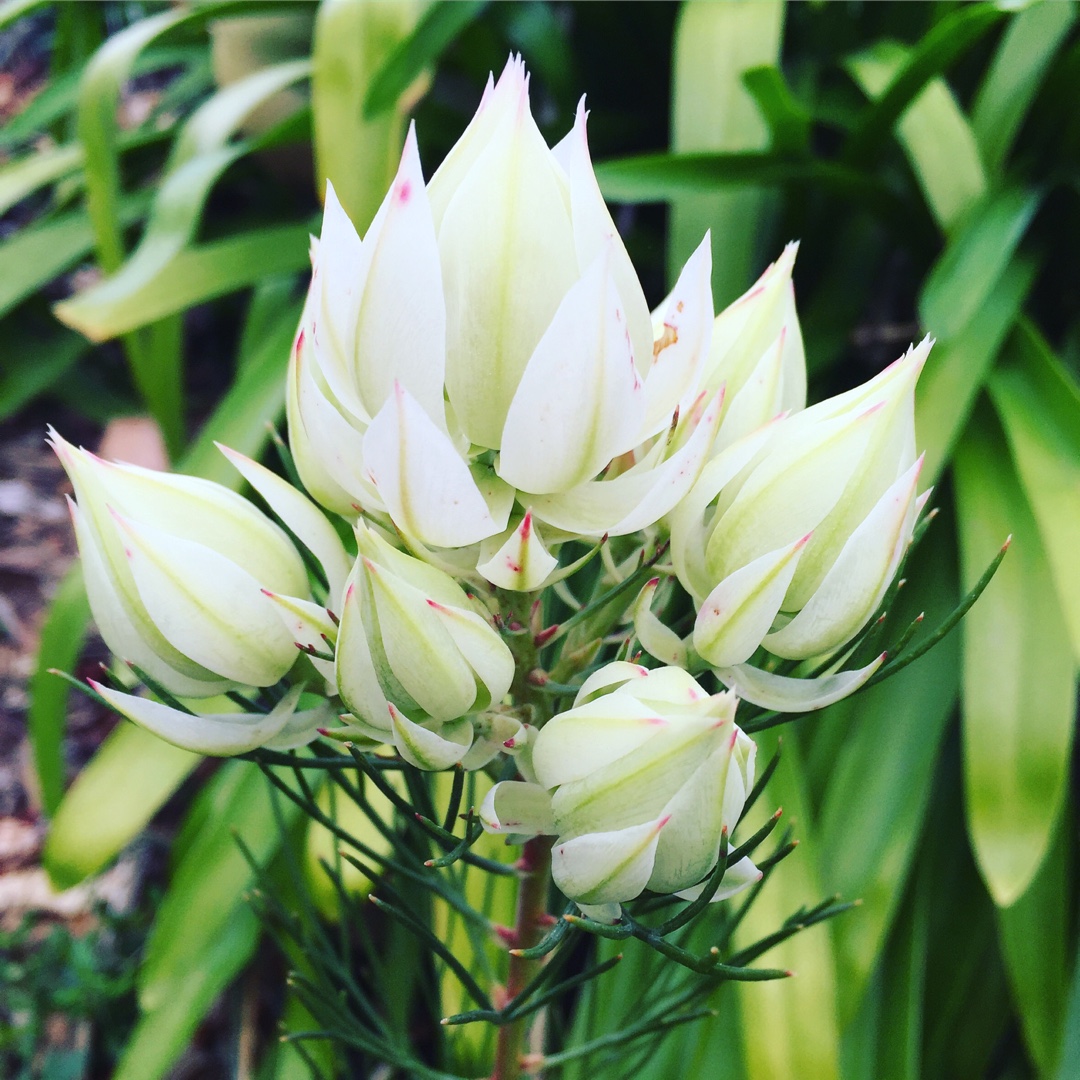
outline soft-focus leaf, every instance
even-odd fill
[[[1075,8],[1071,0],[1031,3],[1014,16],[1004,34],[976,97],[972,111],[972,123],[987,169],[995,173],[1001,168],[1050,63],[1076,18]]]
[[[1056,1080],[1071,1080],[1080,1073],[1080,958],[1074,964],[1068,1001],[1068,1009],[1065,1021],[1061,1058]]]
[[[898,119],[897,131],[933,214],[944,230],[949,231],[961,215],[985,193],[987,181],[973,132],[944,79],[936,78],[929,81]],[[871,99],[880,99],[910,56],[910,50],[897,42],[882,40],[846,62],[848,70]]]
[[[132,724],[120,722],[68,790],[54,818],[42,860],[55,886],[66,889],[100,870],[138,834],[201,760],[198,756],[168,744]]]
[[[916,389],[916,420],[917,444],[925,453],[923,476],[928,484],[936,482],[965,424],[978,394],[1030,291],[1037,269],[1036,261],[1019,256],[1013,259],[982,302],[968,324],[952,339],[938,342],[933,349]]]
[[[836,951],[838,1002],[842,1024],[849,1024],[879,958],[918,848],[941,742],[959,690],[960,636],[954,633],[897,676],[835,705],[813,721],[815,728],[806,766],[822,796],[813,848],[805,852],[815,860],[823,890],[864,901],[855,917],[838,920],[832,928]],[[904,571],[910,580],[887,617],[893,634],[898,634],[926,607],[925,627],[937,626],[958,601],[956,558],[949,538],[938,528],[923,541],[913,566]]]
[[[38,321],[16,312],[1,325],[5,351],[0,362],[0,421],[11,416],[39,394],[49,389],[70,369],[90,347],[81,336],[54,324],[41,326]]]
[[[744,71],[743,83],[753,98],[768,127],[772,149],[787,153],[805,152],[809,147],[811,124],[811,115],[793,96],[780,70],[772,66],[762,66]]]
[[[932,885],[932,902],[928,905],[929,929],[923,1015],[924,1026],[923,1057],[919,1080],[954,1080],[987,1076],[989,1061],[1010,1022],[1008,990],[997,947],[994,908],[972,862],[962,820],[962,785],[955,745],[950,745],[943,756],[945,768],[939,770],[932,813],[920,849],[920,871]]]
[[[770,134],[756,102],[741,81],[745,70],[778,63],[785,8],[778,0],[716,4],[703,0],[690,0],[681,6],[676,26],[673,56],[671,150],[676,153],[712,151],[731,152],[764,150]],[[759,250],[768,221],[767,193],[748,188],[699,194],[683,193],[673,200],[669,220],[668,279],[673,282],[707,230],[712,229],[713,296],[721,307],[737,297],[764,266]]]
[[[106,340],[194,305],[241,288],[265,277],[302,269],[308,262],[308,228],[303,225],[286,225],[256,229],[182,251],[151,281],[142,283],[127,279],[117,288],[111,279],[55,307],[56,316],[94,341]]]
[[[26,720],[44,812],[50,816],[56,812],[63,795],[65,780],[63,744],[67,706],[71,689],[67,681],[49,671],[54,668],[64,672],[73,669],[81,653],[90,616],[80,566],[74,566],[64,577],[52,599],[40,637],[36,666],[29,683],[30,702]]]
[[[75,210],[32,224],[16,233],[0,245],[0,265],[10,268],[10,273],[0,277],[0,316],[16,305],[36,292],[89,254],[94,244],[93,232],[85,210]],[[121,222],[126,228],[146,213],[147,200],[140,196],[123,200],[119,210]]]
[[[145,1012],[158,1010],[184,982],[193,960],[209,948],[236,908],[246,906],[242,895],[251,880],[252,870],[237,843],[239,837],[259,865],[264,865],[278,848],[282,836],[272,808],[270,784],[259,770],[242,761],[227,761],[199,797],[213,805],[213,813],[206,815],[204,827],[192,840],[171,878],[168,891],[159,905],[139,974],[139,1003]],[[282,811],[286,822],[296,817],[294,804],[283,800]]]
[[[744,1051],[747,1074],[757,1080],[829,1080],[839,1075],[835,972],[830,937],[823,927],[797,935],[762,956],[769,967],[790,968],[799,977],[758,984],[739,984],[740,1002],[746,1034]],[[771,932],[800,905],[814,903],[821,893],[814,864],[797,852],[777,866],[738,930],[737,945],[744,946]],[[782,761],[745,826],[748,832],[761,824],[776,807],[783,806],[786,819],[807,849],[815,846],[801,762],[796,747],[786,742]],[[771,731],[755,737],[764,761],[777,750]],[[768,1031],[767,1039],[755,1034]]]
[[[63,178],[80,168],[84,160],[83,150],[79,144],[72,143],[46,149],[29,155],[0,169],[0,213],[4,213],[28,195],[39,188]]]
[[[192,443],[181,464],[184,470],[233,487],[238,486],[240,476],[213,444],[220,442],[252,458],[257,458],[269,437],[268,424],[274,421],[284,408],[285,388],[282,372],[299,319],[302,303],[295,300],[284,304],[247,354],[241,353],[241,365],[236,380]]]
[[[194,17],[204,17],[198,10],[175,8],[138,21],[108,39],[87,66],[80,84],[78,108],[78,131],[80,143],[85,155],[86,206],[94,232],[100,262],[107,273],[115,270],[124,259],[124,247],[119,222],[119,205],[122,189],[119,167],[117,138],[118,132],[117,113],[121,88],[130,73],[138,54],[159,36]]]
[[[1037,527],[991,411],[978,409],[957,450],[954,467],[956,485],[963,588],[971,586],[1006,534],[1014,535],[1013,546],[991,584],[963,622],[963,719],[965,790],[969,828],[978,866],[997,905],[1008,906],[1024,892],[1044,857],[1065,795],[1075,713],[1075,662]]]
[[[363,117],[370,120],[392,107],[413,82],[431,64],[435,62],[466,26],[475,20],[487,5],[485,0],[461,0],[452,4],[432,4],[426,11],[413,31],[397,46],[372,77],[363,100]]]
[[[1062,612],[1068,627],[1076,663],[1080,664],[1080,470],[1080,388],[1030,325],[1024,324],[1017,330],[1008,353],[1008,362],[995,373],[990,384],[993,400],[1006,434],[1015,464],[1036,520]]]
[[[1025,893],[1012,905],[997,912],[1003,956],[1026,1044],[1040,1076],[1053,1076],[1059,1059],[1068,1004],[1069,974],[1065,944],[1069,939],[1075,868],[1075,832],[1068,814],[1064,814],[1057,827],[1054,841],[1042,865]]]
[[[1005,11],[989,3],[976,3],[959,8],[942,18],[913,49],[873,106],[862,115],[845,151],[845,158],[853,163],[869,160],[897,122],[928,83],[945,71],[981,37],[1006,15]]]
[[[830,161],[792,159],[789,155],[749,151],[727,153],[646,154],[601,162],[594,169],[604,197],[615,202],[656,202],[675,199],[685,194],[706,194],[724,187],[754,186],[823,189],[869,209],[886,223],[910,237],[913,226],[908,212],[877,178]]]
[[[214,1001],[246,964],[254,951],[259,935],[259,921],[246,903],[228,905],[212,937],[201,943],[198,951],[192,951],[189,962],[170,985],[168,994],[156,1008],[143,1013],[126,1042],[112,1080],[158,1080],[166,1074],[188,1044],[199,1023]]]
[[[404,113],[391,108],[411,79],[394,92],[382,116],[368,117],[362,105],[377,73],[414,27],[420,6],[410,0],[381,3],[356,3],[351,0],[329,0],[318,8],[314,38],[312,88],[315,159],[319,192],[324,195],[327,178],[359,233],[365,233],[395,173],[404,135]],[[470,4],[435,5],[429,11],[451,15]]]
[[[921,322],[937,339],[949,341],[957,337],[970,322],[991,293],[1005,271],[1040,201],[1039,193],[1013,188],[997,192],[971,209],[927,277],[919,303]]]

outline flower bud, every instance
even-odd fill
[[[760,644],[782,658],[803,659],[831,652],[851,640],[876,610],[906,549],[921,502],[916,490],[921,462],[914,455],[913,389],[931,343],[927,341],[863,386],[787,418],[735,444],[715,458],[672,523],[673,556],[680,579],[699,605],[693,644],[701,656],[720,669],[730,669],[747,661]]]
[[[671,666],[650,671],[627,663],[602,668],[580,691],[573,708],[550,721],[537,735],[530,760],[537,783],[503,782],[492,789],[480,814],[487,830],[515,834],[556,833],[551,874],[566,896],[605,916],[617,915],[617,905],[646,890],[680,894],[701,884],[715,867],[725,835],[734,828],[753,782],[755,744],[734,725],[735,697],[731,692],[709,696],[687,672]],[[736,878],[740,886],[755,876],[734,867],[731,881],[726,874],[715,900],[729,894]]]
[[[308,581],[304,563],[284,532],[241,496],[210,481],[107,462],[64,441],[54,430],[49,439],[74,486],[77,502],[70,505],[91,607],[105,642],[116,655],[136,665],[172,693],[191,697],[210,696],[236,685],[266,686],[281,679],[297,660],[297,648],[267,591],[307,598]]]
[[[456,722],[500,702],[510,688],[514,672],[513,655],[497,631],[473,609],[466,594],[447,574],[392,547],[374,530],[360,523],[357,529],[359,556],[346,587],[336,645],[335,668],[339,693],[359,725],[369,737],[396,744],[404,756],[425,768],[444,768],[462,758],[472,743],[472,726]],[[454,751],[436,740],[455,744]]]
[[[726,387],[725,403],[714,454],[782,414],[801,411],[806,405],[806,376],[805,357],[791,277],[798,244],[790,243],[776,262],[768,267],[754,286],[717,316],[712,329],[711,345],[701,384],[709,389]]]

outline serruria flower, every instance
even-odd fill
[[[520,59],[511,58],[497,83],[492,80],[466,132],[425,187],[412,131],[394,184],[363,241],[359,238],[329,188],[322,234],[314,249],[312,282],[290,365],[288,404],[290,436],[303,483],[323,505],[352,518],[362,510],[393,526],[413,548],[471,549],[472,566],[502,588],[538,589],[556,561],[548,548],[570,536],[622,535],[652,525],[684,497],[708,457],[720,418],[721,392],[699,387],[712,327],[708,241],[692,256],[665,306],[663,335],[654,343],[645,297],[592,174],[583,104],[570,134],[554,149],[547,148],[529,111],[528,79]],[[527,538],[532,573],[507,572],[523,534]]]
[[[407,760],[424,769],[444,769],[463,759],[473,743],[474,729],[468,715],[499,705],[509,689],[514,673],[514,657],[498,632],[476,611],[465,592],[449,575],[393,547],[374,530],[361,523],[356,527],[359,557],[346,585],[336,642],[335,667],[338,692],[350,712],[350,729],[372,741],[392,743]]]
[[[497,783],[484,802],[480,817],[488,831],[511,836],[556,835],[551,872],[558,887],[588,913],[604,919],[618,918],[619,906],[646,890],[694,898],[716,865],[724,838],[735,826],[754,781],[755,744],[734,724],[736,697],[730,693],[710,695],[686,672],[673,666],[649,670],[633,664],[613,663],[595,673],[580,689],[572,709],[553,718],[537,734],[530,750],[531,780]],[[727,869],[713,900],[725,899],[761,876],[745,858]]]
[[[115,655],[136,665],[173,694],[183,697],[208,697],[237,686],[267,686],[278,682],[299,658],[295,643],[267,591],[308,600],[308,578],[303,561],[284,531],[240,495],[209,481],[110,462],[71,445],[50,429],[50,440],[75,489],[76,501],[70,503],[90,605],[103,639]]]
[[[692,641],[697,652],[743,695],[767,704],[768,692],[761,687],[779,678],[749,671],[744,666],[760,645],[780,658],[805,659],[833,653],[853,638],[875,611],[896,572],[925,499],[917,490],[921,459],[915,456],[913,390],[931,344],[928,339],[866,384],[775,423],[733,444],[711,461],[689,497],[672,516],[672,556],[679,579],[699,608]],[[815,704],[823,704],[817,691],[807,688]],[[859,673],[863,682],[872,672],[872,666]],[[847,691],[861,683],[853,678]]]

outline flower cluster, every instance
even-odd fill
[[[921,505],[913,417],[914,386],[929,347],[925,342],[865,385],[807,409],[805,363],[791,277],[797,248],[790,244],[746,294],[714,318],[708,236],[687,262],[669,296],[651,313],[590,166],[584,107],[563,142],[549,149],[531,117],[525,67],[512,57],[460,140],[427,183],[411,129],[394,182],[362,239],[328,187],[322,232],[312,249],[313,274],[286,375],[289,446],[304,492],[257,462],[222,448],[270,513],[217,484],[103,461],[51,435],[76,492],[71,509],[93,612],[106,643],[155,694],[94,684],[116,710],[178,745],[210,755],[299,746],[323,735],[390,750],[418,769],[479,768],[512,754],[521,778],[496,784],[480,812],[486,828],[510,837],[555,836],[553,876],[564,893],[601,918],[644,891],[700,896],[754,781],[754,745],[734,722],[739,697],[780,709],[817,708],[866,680],[876,665],[819,681],[764,669],[762,655],[794,661],[839,659],[878,608],[910,540]],[[544,615],[593,602],[565,586],[599,552],[588,588],[617,584],[669,539],[672,564],[614,611],[608,601],[589,641],[564,641]],[[541,662],[577,691],[571,709],[542,708],[531,691],[549,678]],[[610,641],[629,632],[664,666],[650,669],[615,658]],[[657,592],[694,619],[683,637],[652,612]],[[726,868],[716,900],[758,878],[748,859]],[[193,702],[229,692],[226,712],[199,712]],[[699,680],[714,676],[730,690],[712,693]],[[253,710],[232,711],[239,694]]]

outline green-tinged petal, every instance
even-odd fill
[[[666,664],[685,667],[687,660],[686,644],[675,632],[661,622],[652,612],[651,604],[659,583],[659,579],[653,579],[643,587],[634,605],[633,611],[634,633],[647,653]]]
[[[635,898],[645,887],[651,874],[657,843],[667,819],[661,818],[624,829],[586,834],[570,840],[557,840],[552,853],[552,876],[559,889],[571,899],[593,905],[623,902]]]
[[[763,708],[783,712],[806,712],[823,708],[853,693],[867,682],[884,660],[884,653],[863,668],[826,675],[813,679],[802,679],[777,675],[743,664],[728,668],[717,669],[716,673],[720,680],[739,697]]]
[[[442,726],[436,731],[415,723],[401,713],[391,704],[389,708],[393,726],[394,744],[403,758],[415,767],[427,771],[440,771],[451,767],[460,761],[471,746],[473,735],[472,725],[466,718]]]
[[[520,523],[506,533],[490,538],[481,545],[481,559],[486,560],[477,564],[477,571],[487,580],[498,587],[514,591],[531,591],[541,588],[549,576],[558,566],[558,560],[548,552],[534,522],[531,510],[527,510]]]
[[[506,781],[497,784],[489,791],[480,808],[479,817],[488,832],[534,836],[555,833],[555,826],[550,796],[544,788],[534,784],[517,781]]]
[[[224,714],[192,715],[153,700],[112,690],[92,681],[92,686],[117,712],[175,746],[197,753],[213,756],[230,756],[251,751],[273,739],[283,731],[295,711],[303,686],[293,687],[269,714],[228,713]]]
[[[706,598],[696,618],[693,637],[695,650],[714,666],[728,668],[747,661],[765,638],[779,610],[803,552],[810,538],[809,534],[792,543],[757,558],[725,577]]]

